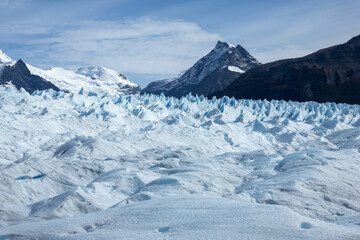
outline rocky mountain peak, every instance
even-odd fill
[[[224,48],[232,49],[236,47],[235,46],[226,42],[218,41],[215,47],[215,49]]]
[[[190,68],[181,75],[179,77],[152,82],[141,92],[146,93],[151,93],[158,94],[163,92],[166,95],[180,97],[189,93],[202,95],[201,94],[207,95],[210,93],[226,87],[241,74],[253,67],[260,65],[258,61],[247,52],[244,48],[239,45],[236,47],[226,42],[218,41],[214,48],[206,55],[199,60]]]
[[[26,65],[24,61],[20,58],[15,64],[14,66],[9,66],[12,68],[17,68],[22,70],[25,71],[25,72],[30,74],[30,72]]]

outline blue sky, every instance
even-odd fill
[[[235,45],[239,44],[246,48],[252,55],[263,63],[284,58],[303,56],[318,49],[345,42],[352,37],[360,34],[360,0],[337,1],[333,0],[294,1],[290,0],[256,1],[198,0],[167,1],[161,0],[101,0],[0,0],[0,48],[11,57],[15,59],[21,58],[32,65],[44,68],[58,66],[70,69],[75,69],[82,66],[97,65],[108,67],[117,70],[125,75],[132,81],[144,86],[150,81],[174,76],[191,66],[200,58],[211,50],[218,40],[226,41]]]

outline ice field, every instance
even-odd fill
[[[209,99],[189,95],[180,99],[151,95],[133,95],[125,96],[82,90],[77,94],[51,91],[37,92],[31,95],[24,91],[0,86],[0,239],[360,239],[360,107],[356,105],[308,102],[304,103],[277,101],[236,100],[232,98]]]

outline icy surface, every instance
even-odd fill
[[[0,234],[8,234],[3,236],[11,236],[15,239],[35,238],[40,239],[157,239],[335,239],[357,239],[359,232],[354,229],[317,220],[302,216],[282,206],[245,203],[225,199],[210,197],[202,197],[194,195],[182,195],[184,196],[158,198],[124,206],[117,206],[107,210],[77,217],[36,223],[28,223],[10,226],[2,231],[0,228]],[[9,235],[10,232],[16,232],[16,235]]]
[[[0,177],[0,239],[12,238],[17,239],[162,239],[166,238],[190,239],[359,239],[360,183],[359,173],[360,169],[360,109],[359,105],[305,103],[274,101],[237,100],[226,97],[220,99],[189,96],[179,99],[162,96],[146,95],[114,96],[110,94],[90,91],[85,88],[75,94],[51,91],[36,92],[31,96],[24,91],[0,86]]]

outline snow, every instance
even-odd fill
[[[244,71],[239,68],[235,66],[228,66],[228,70],[231,71],[240,73],[244,73],[246,71]]]
[[[238,100],[228,97],[208,99],[189,95],[180,99],[151,95],[114,95],[110,93],[90,91],[85,88],[75,93],[55,92],[51,90],[29,94],[23,90],[17,91],[9,87],[0,87],[0,185],[0,239],[145,239],[359,239],[360,183],[358,176],[360,169],[360,127],[360,106],[329,103]]]
[[[103,84],[108,85],[112,85],[112,81],[116,81],[124,85],[128,85],[133,87],[137,87],[138,85],[130,81],[123,75],[113,70],[107,68],[96,66],[98,67],[86,67],[78,69],[76,73],[89,77],[93,80],[100,80]]]
[[[73,218],[68,218],[37,223],[31,223],[9,226],[5,232],[0,229],[0,234],[16,233],[15,237],[30,237],[40,239],[355,239],[359,236],[357,230],[350,228],[305,217],[295,213],[285,207],[278,206],[242,203],[226,199],[211,197],[205,198],[195,195],[185,195],[176,197],[170,197],[129,204],[125,207],[117,206],[104,211]]]
[[[1,50],[0,51],[0,77],[2,73],[4,68],[6,67],[4,66],[12,66],[17,62],[15,61],[14,61]],[[9,82],[9,86],[12,86],[11,82],[10,84]]]
[[[13,60],[1,50],[0,51],[0,64],[2,63],[6,63],[14,61]]]

